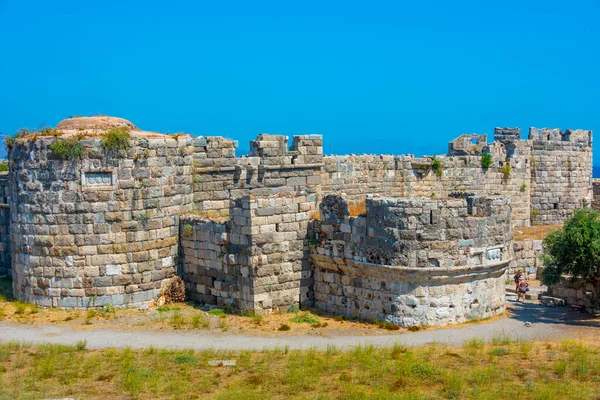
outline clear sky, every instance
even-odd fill
[[[427,154],[446,153],[448,141],[463,133],[492,133],[495,126],[521,126],[526,136],[528,126],[591,129],[600,135],[600,0],[488,1],[188,1],[60,1],[0,0],[0,133],[11,134],[20,127],[52,126],[69,115],[105,114],[127,118],[143,129],[165,132],[185,131],[198,135],[221,135],[240,140],[240,150],[248,150],[248,141],[262,132],[288,134],[323,133],[325,153],[362,153]],[[600,151],[595,151],[595,165],[600,165]]]

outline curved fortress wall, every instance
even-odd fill
[[[373,320],[384,320],[402,326],[453,324],[500,314],[505,310],[505,270],[512,258],[511,202],[509,197],[497,196],[482,197],[474,196],[464,199],[402,199],[380,198],[367,200],[365,216],[349,217],[347,203],[339,196],[326,196],[321,205],[321,221],[315,221],[310,234],[315,242],[311,255],[314,266],[314,288],[317,307],[334,313]]]
[[[10,182],[12,267],[14,293],[17,298],[43,306],[74,308],[106,305],[137,305],[155,298],[160,291],[163,281],[175,274],[178,250],[179,216],[191,210],[192,198],[191,182],[192,146],[190,136],[181,136],[175,139],[168,135],[148,134],[134,131],[131,149],[116,153],[104,151],[99,137],[79,140],[85,149],[83,159],[74,161],[57,159],[47,147],[58,138],[42,137],[34,140],[27,138],[16,140],[9,155],[12,168]]]

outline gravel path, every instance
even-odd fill
[[[599,338],[600,334],[597,323],[577,319],[582,318],[582,314],[571,312],[566,308],[548,308],[532,302],[523,304],[513,302],[514,296],[508,294],[510,301],[513,305],[511,316],[486,323],[468,324],[457,327],[383,335],[343,336],[296,336],[279,335],[275,337],[262,337],[203,332],[160,332],[138,331],[96,330],[76,331],[65,327],[49,325],[41,326],[0,323],[0,341],[19,340],[19,341],[73,344],[78,341],[86,340],[89,348],[125,347],[140,348],[148,347],[182,349],[228,349],[232,350],[249,349],[269,349],[289,347],[291,349],[325,348],[330,345],[345,348],[360,345],[390,346],[397,343],[409,346],[421,345],[434,342],[460,345],[468,338],[483,338],[488,340],[496,335],[504,333],[514,338],[543,340],[550,339],[589,337]],[[532,322],[530,327],[525,327],[525,322]]]

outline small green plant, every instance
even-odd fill
[[[524,182],[520,187],[520,192],[525,192],[527,187],[527,186]]]
[[[317,238],[315,237],[311,237],[307,239],[306,240],[306,245],[310,247],[314,247],[318,246],[319,242]]]
[[[79,141],[75,138],[61,138],[52,142],[48,147],[52,155],[58,158],[65,160],[74,160],[83,158],[84,151],[83,147]]]
[[[468,339],[463,342],[463,347],[468,349],[477,350],[483,349],[485,345],[485,341],[481,338],[479,338],[475,337],[475,338]]]
[[[305,323],[314,324],[319,322],[318,318],[308,313],[300,313],[290,319],[290,322],[299,323]]]
[[[170,311],[172,309],[168,306],[162,306],[155,309],[160,313],[162,313]]]
[[[499,168],[499,172],[501,172],[502,173],[505,180],[506,180],[510,177],[511,173],[511,166],[509,162],[506,162],[503,166]]]
[[[504,356],[509,354],[509,352],[506,348],[502,347],[500,347],[492,350],[491,350],[490,354],[496,356]]]
[[[180,328],[184,326],[186,322],[185,318],[181,312],[182,311],[176,310],[175,310],[171,316],[170,321],[171,325],[176,328]]]
[[[443,173],[443,168],[441,163],[434,155],[431,160],[432,162],[431,168],[438,177],[441,177]]]
[[[539,215],[539,210],[535,209],[534,210],[533,209],[531,213],[534,217],[538,215]]]
[[[79,340],[81,341],[77,341],[75,346],[77,351],[84,351],[86,348],[88,343],[87,340]]]
[[[15,312],[13,312],[17,315],[24,315],[27,308],[27,303],[21,302],[19,301],[14,303],[15,308]]]
[[[114,313],[115,311],[114,307],[111,303],[107,304],[102,308],[102,313],[105,314],[110,313]]]
[[[5,172],[9,171],[8,163],[6,163],[2,162],[1,164],[0,162],[0,172]]]
[[[223,309],[219,308],[214,308],[210,310],[209,309],[208,314],[222,318],[224,318],[226,315],[225,311]]]
[[[287,331],[291,330],[291,327],[287,324],[281,324],[278,329],[280,331]]]
[[[229,325],[226,319],[222,318],[218,320],[219,328],[224,332],[228,331],[229,327]]]
[[[149,220],[149,217],[147,212],[144,212],[139,214],[138,219],[141,224],[144,228],[146,227]]]
[[[481,155],[481,165],[483,169],[487,169],[488,168],[492,165],[493,161],[492,155],[488,153],[485,153]]]
[[[494,335],[491,339],[491,344],[497,346],[509,345],[513,342],[512,341],[511,337],[508,335],[503,331],[499,333]]]
[[[204,315],[199,313],[200,314],[196,314],[192,315],[191,320],[191,324],[194,329],[200,329],[200,328],[204,329],[208,329],[210,326],[210,322]]]
[[[15,136],[5,135],[4,139],[5,147],[9,150],[13,148],[15,139],[18,138]]]
[[[6,315],[6,311],[4,307],[0,307],[0,320],[3,320]]]
[[[175,356],[174,362],[175,364],[196,365],[197,363],[196,357],[192,354],[179,354]]]
[[[132,138],[128,128],[122,127],[119,128],[114,128],[108,131],[103,135],[102,140],[102,145],[103,149],[109,151],[113,152],[117,152],[123,150],[128,150],[131,146]]]
[[[554,363],[553,368],[555,374],[559,377],[561,377],[566,373],[568,364],[565,360],[559,360]]]
[[[298,313],[299,311],[299,307],[297,305],[293,304],[294,305],[290,305],[287,310],[288,313]]]
[[[190,224],[185,224],[182,229],[182,237],[185,238],[189,238],[192,236],[193,232],[193,226]]]

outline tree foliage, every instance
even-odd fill
[[[594,284],[596,295],[598,294],[598,285],[600,281],[600,213],[587,208],[576,211],[572,217],[566,221],[562,229],[551,232],[544,240],[544,257],[545,267],[542,277],[543,284],[550,285],[557,283],[561,275],[568,274],[585,280]]]

